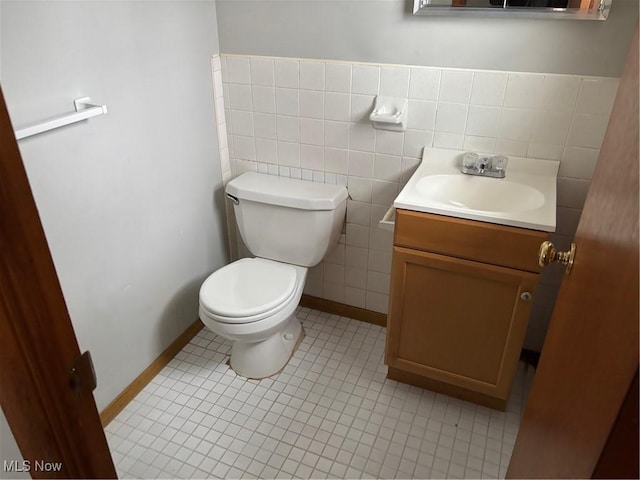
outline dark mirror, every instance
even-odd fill
[[[414,0],[414,8],[413,13],[417,15],[464,15],[519,16],[545,18],[555,18],[585,20],[605,20],[608,14],[612,0]]]

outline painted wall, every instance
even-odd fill
[[[319,0],[283,0],[275,1],[253,0],[217,0],[218,24],[221,52],[227,54],[261,55],[446,67],[620,77],[638,15],[638,0],[614,0],[609,18],[604,22],[490,18],[464,18],[411,16],[411,0],[376,0],[370,1],[348,0],[333,1]]]
[[[0,479],[10,478],[13,479],[31,478],[27,472],[5,471],[4,462],[18,461],[19,468],[22,468],[23,457],[19,450],[14,437],[8,425],[4,412],[0,408]]]
[[[1,44],[2,86],[15,127],[71,111],[73,98],[87,96],[108,106],[109,114],[18,142],[81,349],[91,351],[97,371],[98,387],[95,393],[99,410],[105,407],[119,393],[198,317],[198,289],[204,277],[227,261],[220,169],[213,111],[211,56],[218,52],[215,3],[198,1],[93,2],[39,2],[3,1],[2,6]]]

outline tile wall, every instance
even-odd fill
[[[575,231],[608,122],[619,79],[568,75],[503,72],[270,57],[221,55],[212,60],[218,137],[224,181],[246,170],[347,186],[350,194],[345,232],[340,243],[322,263],[311,270],[304,293],[386,314],[392,251],[392,233],[376,226],[420,161],[423,146],[559,160],[557,232],[552,239],[559,250],[567,248]],[[561,279],[559,268],[547,268],[540,283],[525,347],[540,350]],[[404,133],[373,129],[368,119],[377,94],[409,98],[407,129]],[[230,238],[235,257],[248,254],[231,227]]]

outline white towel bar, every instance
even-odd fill
[[[74,123],[99,115],[106,114],[107,110],[106,105],[95,105],[90,103],[90,97],[83,97],[74,100],[74,105],[76,112],[47,120],[40,123],[28,126],[15,130],[16,139],[18,140],[57,128]]]

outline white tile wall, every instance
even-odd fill
[[[223,171],[227,178],[247,170],[347,185],[350,192],[344,254],[328,263],[345,267],[339,276],[335,267],[317,266],[307,282],[306,293],[385,313],[388,299],[381,276],[390,274],[390,261],[376,261],[391,255],[392,233],[377,228],[377,220],[381,217],[418,164],[424,146],[463,149],[561,161],[558,189],[558,232],[553,239],[566,245],[573,236],[606,128],[618,83],[618,79],[565,75],[501,72],[286,58],[223,55],[214,59],[223,71],[214,78],[219,136],[224,136],[225,118],[228,141],[224,139]],[[368,119],[376,94],[409,97],[407,132],[392,132],[373,129]],[[534,306],[532,325],[544,325],[556,297],[542,288]],[[530,334],[525,345],[536,350],[541,347],[544,329]]]

